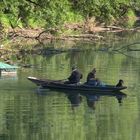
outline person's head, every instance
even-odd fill
[[[96,72],[96,68],[92,68],[94,69],[91,71],[95,73]]]
[[[124,82],[121,78],[119,81],[120,84],[123,84]]]
[[[122,87],[124,82],[122,79],[120,79],[117,84],[116,87]]]
[[[72,66],[72,71],[76,69],[76,66]]]

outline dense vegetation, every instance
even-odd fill
[[[135,11],[138,11],[140,6],[140,1],[138,0],[84,0],[32,0],[1,0],[0,3],[0,23],[1,27],[4,27],[4,29],[11,27],[13,28],[17,27],[26,28],[24,27],[36,28],[41,27],[45,28],[54,27],[61,25],[65,23],[81,22],[91,18],[94,17],[95,21],[99,23],[114,24],[114,23],[118,24],[118,19],[126,17],[134,17],[135,13]]]

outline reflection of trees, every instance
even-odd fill
[[[81,101],[82,102],[78,108],[77,107],[74,114],[72,111],[70,105],[71,104],[69,98],[75,104],[79,103],[79,96],[74,96],[67,98],[69,96],[66,96],[60,92],[49,92],[45,95],[38,95],[20,89],[20,91],[12,91],[5,97],[7,101],[6,102],[2,102],[1,106],[4,105],[4,111],[0,113],[0,114],[4,114],[4,119],[1,125],[5,125],[2,127],[7,129],[1,134],[4,138],[17,140],[21,139],[26,140],[33,140],[37,139],[46,140],[46,138],[50,140],[56,139],[61,140],[69,139],[67,140],[76,139],[84,140],[87,139],[102,139],[104,138],[105,140],[112,139],[118,140],[118,136],[121,139],[129,139],[132,135],[132,126],[135,121],[137,114],[135,107],[137,108],[134,103],[134,108],[128,103],[121,108],[118,104],[115,98],[103,96],[96,105],[96,112],[91,112],[87,106],[86,99]],[[95,100],[95,98],[91,96],[87,98]],[[130,112],[132,113],[130,116]],[[113,132],[113,136],[111,135]]]
[[[129,76],[126,75],[134,75],[130,77],[134,77],[136,77],[136,78],[138,82],[139,76],[135,76],[139,73],[139,65],[138,67],[139,60],[136,61],[135,59],[127,57],[121,54],[115,54],[107,52],[97,52],[89,50],[85,50],[87,51],[65,53],[57,55],[51,56],[46,57],[38,56],[29,57],[27,60],[30,64],[34,66],[31,71],[30,70],[31,75],[38,75],[38,74],[42,76],[44,75],[46,77],[56,79],[62,79],[66,78],[69,74],[71,70],[72,69],[70,67],[74,64],[78,65],[77,66],[82,72],[84,76],[82,80],[84,81],[86,78],[87,73],[94,67],[98,68],[97,69],[97,75],[100,79],[105,81],[108,82],[116,84],[117,80],[119,79],[123,79],[126,81],[128,81]],[[137,69],[134,73],[133,71],[134,67]]]
[[[44,115],[38,115],[44,113],[44,102],[39,100],[34,96],[25,94],[24,96],[21,92],[22,95],[21,96],[17,95],[14,96],[7,104],[5,116],[6,122],[7,134],[10,139],[17,139],[17,140],[22,138],[27,140],[31,140],[38,136],[42,134],[41,127],[43,123],[44,119]]]
[[[69,140],[71,140],[71,135],[72,133],[75,138],[77,137],[81,139],[83,139],[83,135],[82,134],[83,130],[82,116],[80,118],[78,117],[81,113],[81,111],[76,114],[80,114],[76,117],[77,116],[71,116],[71,112],[69,110],[68,100],[65,100],[66,98],[67,97],[58,95],[54,96],[37,96],[33,94],[27,93],[19,93],[14,96],[14,93],[11,93],[13,97],[5,104],[8,106],[6,106],[4,114],[5,114],[5,123],[2,123],[7,126],[4,132],[5,133],[0,134],[2,138],[12,139],[17,140],[21,139],[26,140],[32,140],[37,139],[46,140],[46,138],[50,140],[53,139],[65,140],[67,136]],[[79,128],[79,124],[82,127]],[[76,122],[77,117],[79,118]]]
[[[111,139],[115,140],[122,139],[127,140],[135,134],[131,133],[135,126],[137,115],[137,111],[139,110],[138,103],[139,102],[135,97],[129,98],[125,101],[124,105],[120,107],[117,102],[116,98],[111,98],[103,97],[96,105],[96,112],[91,112],[87,106],[86,99],[82,102],[78,108],[76,108],[76,112],[73,114],[69,105],[70,103],[68,99],[61,94],[56,93],[49,96],[37,96],[34,94],[27,93],[23,91],[24,89],[20,88],[20,91],[14,91],[5,98],[9,101],[1,103],[7,105],[2,113],[5,114],[5,118],[3,125],[6,125],[5,135],[14,139],[20,139],[21,135],[23,139],[30,140],[39,139],[43,140],[47,139],[51,140],[55,139],[60,140],[68,139],[69,140],[74,139],[78,139],[82,140],[86,139],[104,139],[106,140]],[[139,60],[135,61],[135,59],[130,58],[120,54],[115,54],[107,52],[96,52],[89,50],[78,52],[71,52],[53,56],[48,57],[36,56],[30,56],[24,60],[24,61],[29,63],[36,67],[30,69],[26,69],[26,73],[24,73],[25,69],[19,73],[24,79],[28,75],[47,77],[53,79],[62,79],[68,76],[70,72],[70,67],[76,63],[78,67],[82,72],[85,79],[87,74],[93,67],[97,67],[97,75],[100,79],[110,83],[115,83],[118,79],[123,78],[127,86],[129,86],[133,83],[139,83],[140,77],[140,73]],[[29,86],[27,81],[21,81],[19,85],[23,83],[27,87]],[[138,92],[134,94],[139,94],[138,86],[136,88]],[[38,69],[39,66],[42,69]]]

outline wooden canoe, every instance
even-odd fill
[[[41,79],[34,77],[28,77],[28,80],[32,81],[34,83],[39,86],[43,87],[41,88],[56,89],[72,90],[78,91],[82,91],[95,92],[117,92],[121,90],[123,90],[127,88],[126,86],[121,87],[117,87],[113,85],[97,86],[93,86],[85,84],[65,84],[63,81],[59,80],[42,79]]]

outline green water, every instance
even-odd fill
[[[26,64],[30,64],[31,68],[19,68],[18,70],[17,77],[1,77],[0,82],[0,140],[139,140],[140,138],[140,66],[139,52],[125,52],[125,54],[110,52],[97,52],[90,50],[64,53],[46,57],[33,55],[34,56],[27,56],[21,61]],[[97,69],[97,77],[107,84],[116,84],[119,79],[123,79],[128,88],[122,92],[128,95],[124,98],[120,104],[115,96],[88,96],[80,95],[70,96],[63,92],[59,92],[47,90],[39,90],[36,85],[27,80],[27,76],[46,77],[52,79],[64,79],[69,76],[71,65],[76,64],[84,76],[82,81],[85,81],[87,73],[95,66]],[[70,90],[69,93],[73,93]]]

